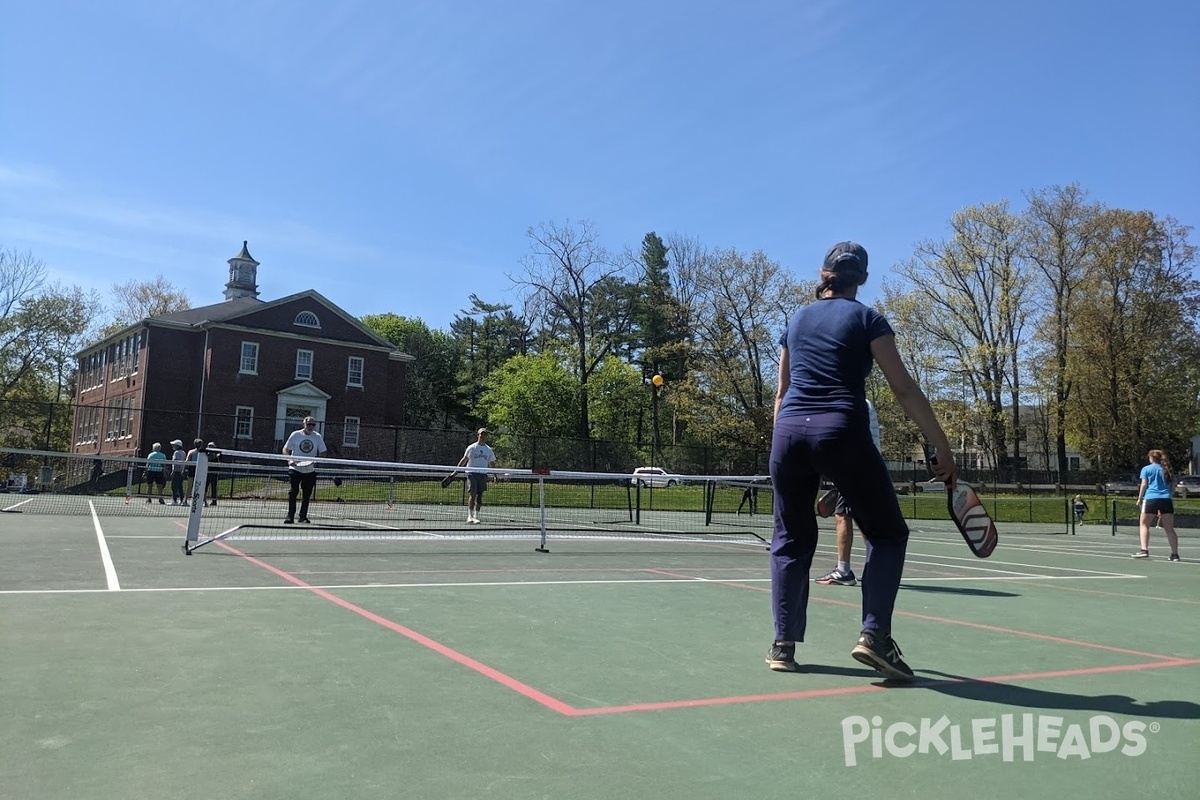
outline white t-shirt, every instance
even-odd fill
[[[311,459],[324,455],[327,451],[322,435],[314,430],[310,433],[300,429],[291,433],[284,446],[288,454],[294,457],[289,463],[289,469],[303,473],[315,472],[315,465]]]
[[[496,461],[494,453],[490,447],[486,444],[475,442],[467,447],[464,456],[466,460],[465,468],[469,471],[473,468],[477,469],[490,467]]]

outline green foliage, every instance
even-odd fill
[[[405,408],[407,424],[420,427],[445,427],[465,417],[465,410],[460,398],[458,379],[462,362],[462,352],[455,341],[444,331],[430,329],[423,320],[388,313],[363,316],[362,322],[401,350],[416,359],[408,365]]]
[[[513,448],[535,446],[525,437],[534,436],[569,438],[574,436],[580,386],[578,379],[567,371],[553,355],[544,354],[537,356],[515,356],[489,375],[485,383],[485,390],[480,399],[480,413],[488,427],[498,433],[498,448],[509,448],[508,455],[499,457],[521,463],[536,463],[534,453],[513,452]]]

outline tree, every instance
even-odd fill
[[[112,305],[108,309],[112,320],[101,328],[101,336],[106,336],[147,318],[189,309],[193,306],[185,290],[175,287],[160,274],[151,280],[143,281],[130,280],[122,283],[113,284],[111,288]]]
[[[1035,294],[1040,300],[1045,323],[1037,327],[1046,356],[1037,361],[1040,368],[1036,377],[1048,387],[1053,430],[1045,432],[1053,438],[1055,456],[1060,474],[1067,472],[1067,416],[1073,385],[1068,358],[1073,342],[1073,318],[1079,290],[1087,276],[1094,257],[1092,243],[1099,206],[1088,202],[1086,194],[1076,183],[1029,193],[1025,218],[1026,230],[1024,255],[1040,278],[1035,287]]]
[[[692,432],[718,444],[762,449],[771,431],[779,351],[778,339],[801,297],[813,297],[813,286],[800,284],[787,270],[760,251],[747,256],[731,249],[710,254],[699,278],[694,320],[695,362],[687,381],[672,392]]]
[[[1129,470],[1144,462],[1146,451],[1153,447],[1165,449],[1176,463],[1185,463],[1198,420],[1196,385],[1200,385],[1200,359],[1197,352],[1197,318],[1200,313],[1200,287],[1193,275],[1195,248],[1186,241],[1190,229],[1171,218],[1158,219],[1146,211],[1106,210],[1096,217],[1093,266],[1081,287],[1070,366],[1079,383],[1068,422],[1082,442],[1082,451],[1103,470]]]
[[[523,259],[524,276],[509,278],[528,293],[528,305],[542,327],[540,340],[542,352],[554,352],[572,366],[572,372],[579,383],[576,433],[581,438],[590,438],[588,384],[592,374],[609,354],[618,350],[631,325],[633,292],[628,289],[629,265],[617,261],[599,242],[593,225],[585,220],[574,225],[545,223],[527,230],[531,253]]]
[[[580,383],[552,353],[533,356],[515,356],[490,374],[486,380],[486,388],[480,399],[480,412],[486,424],[499,432],[501,445],[507,452],[504,459],[512,463],[544,464],[555,463],[555,454],[546,451],[536,452],[537,442],[535,437],[574,438],[576,431],[578,400],[580,393]]]
[[[419,427],[448,427],[451,421],[463,418],[466,413],[458,389],[458,375],[461,368],[462,354],[453,339],[443,331],[430,329],[424,321],[418,318],[408,318],[391,313],[367,315],[362,318],[363,323],[401,350],[413,356],[415,360],[410,363],[407,376],[405,406],[406,424]]]
[[[530,344],[530,327],[525,318],[514,313],[511,305],[486,302],[473,293],[469,296],[471,307],[460,312],[451,323],[450,332],[460,351],[459,394],[467,404],[467,414],[473,414],[488,375],[514,355],[528,354]]]
[[[64,393],[69,397],[74,369],[74,354],[82,345],[83,338],[90,325],[97,298],[79,288],[45,283],[45,265],[31,253],[0,249],[0,400],[7,401],[5,413],[6,441],[15,446],[43,446],[48,449],[65,449],[69,444],[69,432],[62,425],[70,419],[69,410],[62,401]],[[52,425],[56,415],[60,426]]]
[[[986,448],[997,464],[1009,463],[1008,432],[1020,430],[1021,360],[1030,313],[1026,298],[1030,282],[1021,256],[1023,248],[1019,220],[1009,212],[1008,203],[1002,202],[966,208],[951,218],[951,239],[921,242],[913,258],[899,265],[896,272],[910,283],[927,308],[927,316],[910,321],[925,331],[945,362],[962,365],[961,376],[979,403]],[[1020,440],[1014,436],[1011,459],[1019,465]],[[1011,414],[1006,418],[1006,404]]]

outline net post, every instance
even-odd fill
[[[1117,502],[1114,498],[1111,505],[1111,535],[1115,538],[1117,531]]]
[[[704,486],[704,497],[705,525],[707,527],[712,525],[713,508],[715,503],[715,482],[707,479]]]
[[[633,483],[633,488],[635,504],[635,513],[634,524],[641,524],[640,516],[641,514],[641,481],[634,477],[629,478]]]
[[[539,546],[535,548],[535,552],[548,553],[547,542],[546,517],[545,496],[545,479],[544,475],[538,475],[538,482],[539,507],[540,517],[540,542]]]
[[[128,503],[133,496],[132,491],[134,471],[134,466],[133,462],[128,462],[126,470],[127,474],[125,503]]]
[[[200,451],[197,455],[194,477],[192,487],[192,499],[188,521],[186,538],[182,550],[185,555],[191,555],[199,538],[199,534],[202,513],[200,509],[206,486],[208,467],[208,458],[206,452]]]

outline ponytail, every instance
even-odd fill
[[[1151,461],[1158,464],[1164,471],[1168,485],[1172,479],[1172,470],[1169,458],[1165,452],[1161,450],[1156,449],[1150,451],[1148,455]]]

